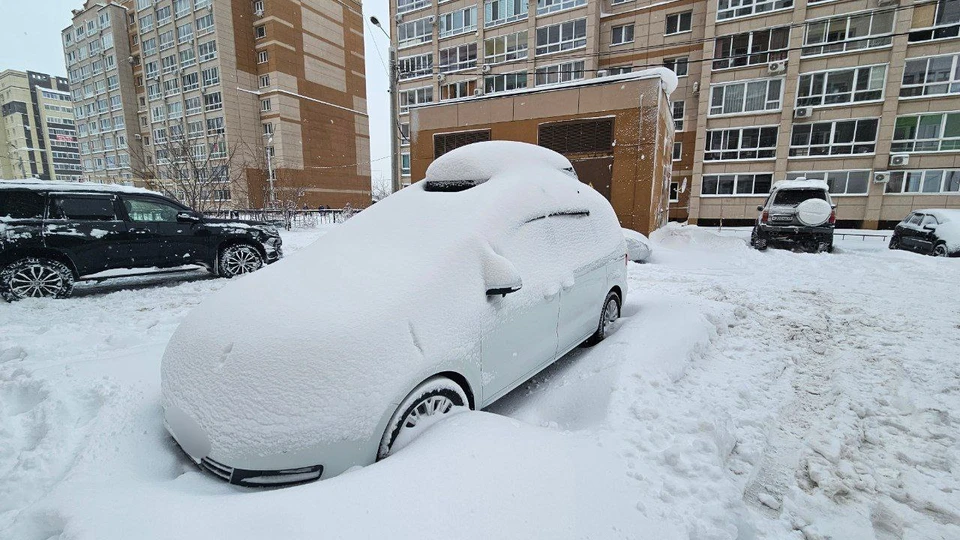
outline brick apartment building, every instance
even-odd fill
[[[191,175],[212,187],[203,195],[235,207],[264,205],[280,190],[297,191],[303,204],[339,207],[348,204],[363,207],[370,203],[369,136],[366,101],[362,13],[358,2],[327,0],[88,0],[73,16],[73,24],[61,33],[76,113],[84,180],[96,181],[174,184]]]
[[[960,0],[677,0],[665,2],[652,0],[396,0],[391,5],[393,44],[399,50],[401,133],[409,134],[409,108],[423,104],[620,73],[661,65],[672,68],[681,80],[671,98],[676,131],[670,218],[705,224],[745,224],[755,219],[755,207],[776,180],[802,176],[827,180],[835,197],[842,226],[887,227],[917,207],[960,207]],[[410,175],[409,135],[401,136],[404,183],[419,179]]]

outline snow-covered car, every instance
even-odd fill
[[[286,484],[334,476],[354,466],[370,464],[398,450],[433,423],[456,411],[484,408],[583,342],[601,341],[618,315],[627,290],[625,241],[609,201],[573,176],[570,161],[553,151],[523,143],[489,142],[468,145],[443,155],[430,166],[424,179],[367,209],[284,262],[230,284],[197,307],[178,328],[164,353],[161,372],[165,426],[182,448],[200,467],[235,484],[253,486]]]
[[[889,249],[903,249],[936,256],[953,257],[960,256],[960,210],[954,209],[924,209],[915,211],[902,220],[896,227],[889,243]]]
[[[623,228],[622,230],[626,243],[629,261],[641,263],[646,262],[652,253],[652,248],[649,239],[641,233],[630,229]]]
[[[784,245],[790,247],[799,247],[811,252],[832,251],[836,216],[835,206],[831,199],[827,183],[825,181],[801,179],[779,181],[774,184],[769,195],[764,204],[757,207],[759,214],[751,235],[751,245],[759,250],[764,250],[769,246]]]

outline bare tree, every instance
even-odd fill
[[[388,179],[384,179],[381,173],[380,177],[371,181],[371,196],[373,202],[377,202],[392,194],[391,183]]]

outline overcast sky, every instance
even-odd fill
[[[0,71],[7,69],[28,70],[66,77],[60,36],[60,32],[71,23],[71,10],[82,7],[83,0],[0,0],[0,12],[6,23],[7,32],[0,32]],[[379,30],[365,22],[366,62],[368,109],[371,126],[371,149],[372,175],[375,182],[380,178],[390,179],[390,159],[378,159],[390,154],[390,140],[388,82],[386,71],[374,45],[378,45],[384,64],[388,59],[388,40]],[[371,15],[377,16],[388,29],[389,14],[387,0],[363,0],[365,20]]]

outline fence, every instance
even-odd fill
[[[348,208],[344,209],[310,210],[288,210],[254,209],[226,210],[210,212],[204,214],[209,217],[229,219],[260,221],[267,222],[286,229],[297,228],[314,228],[320,225],[341,223],[356,213],[358,210]]]

